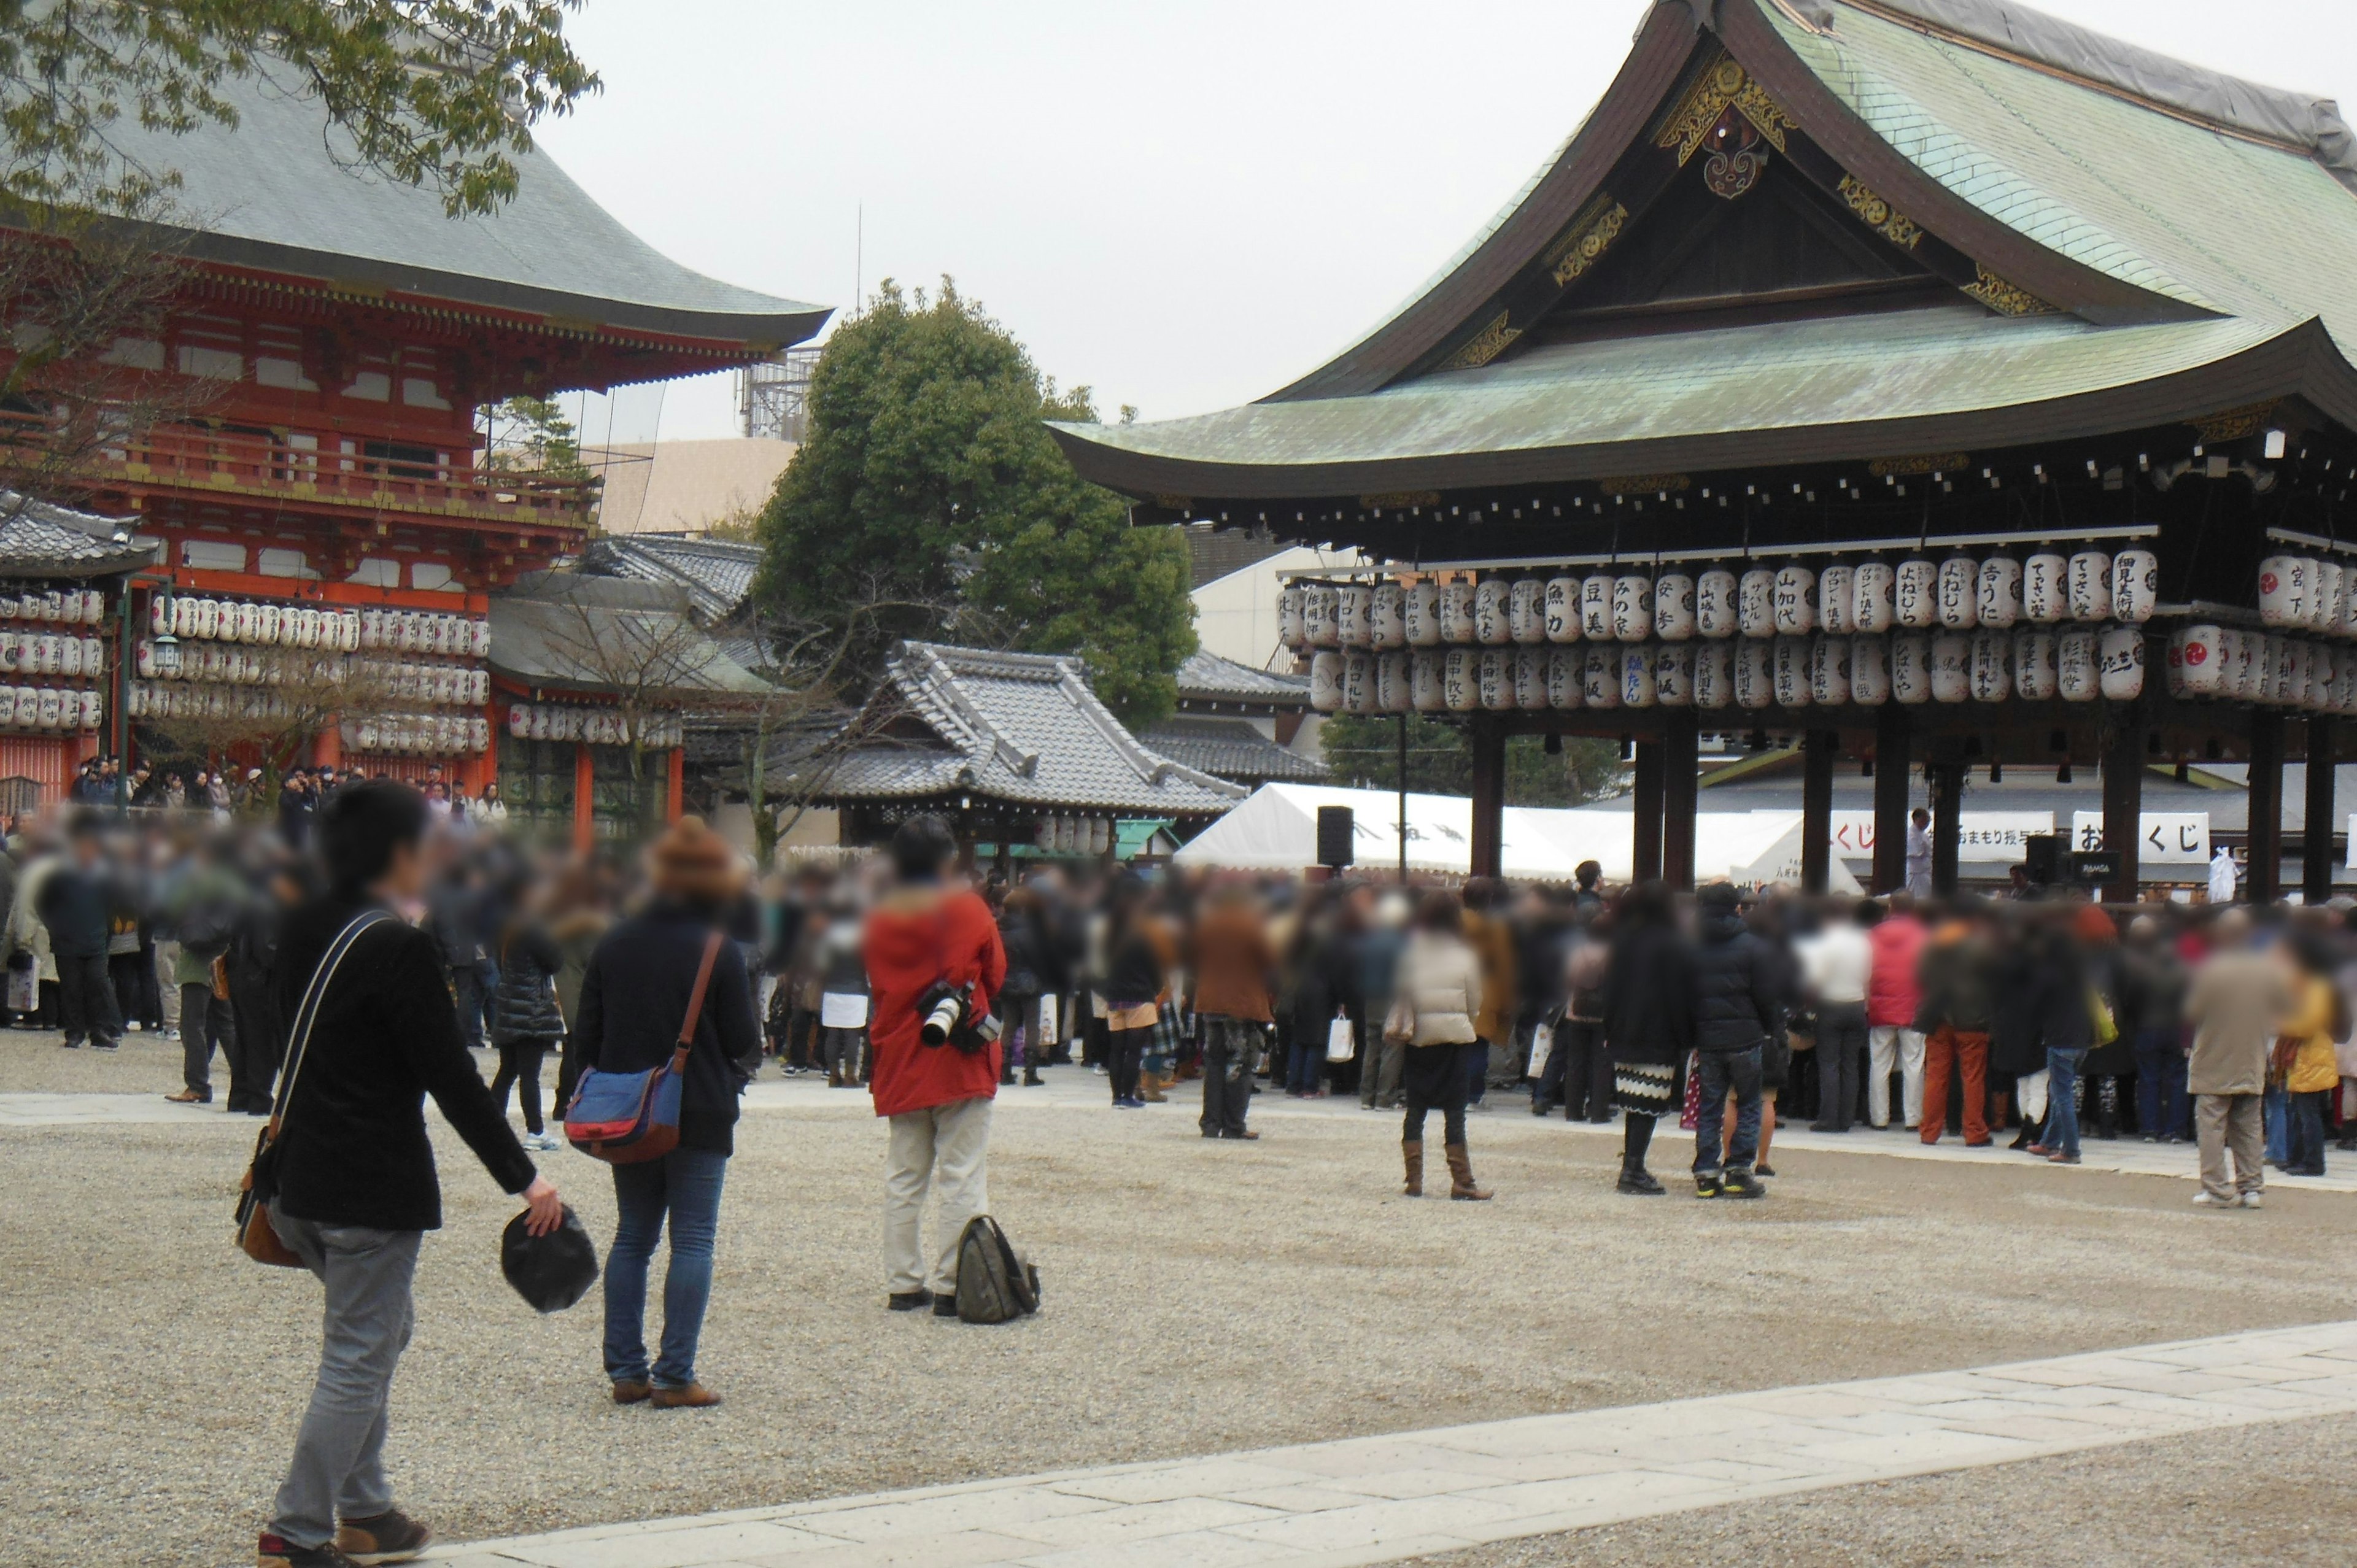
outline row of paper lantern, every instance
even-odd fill
[[[167,671],[153,641],[143,639],[134,646],[134,672],[141,678],[191,682],[218,682],[237,685],[280,685],[291,681],[325,680],[340,683],[351,666],[350,661],[338,654],[307,655],[297,651],[264,651],[226,645],[206,645],[178,649],[177,662]]]
[[[93,586],[59,589],[27,589],[16,594],[0,594],[0,620],[16,619],[91,625],[102,624],[106,611],[104,592]]]
[[[374,608],[359,610],[191,597],[157,598],[151,603],[150,633],[187,639],[307,648],[321,647],[349,651],[382,650],[481,658],[488,655],[490,637],[489,620],[450,614]]]
[[[1114,823],[1110,818],[1058,814],[1040,817],[1035,833],[1035,845],[1049,854],[1100,856],[1108,853],[1113,845]]]
[[[44,687],[0,685],[0,725],[15,730],[94,730],[99,726],[104,710],[102,695],[98,691]]]
[[[619,745],[630,743],[625,714],[615,708],[517,703],[509,707],[508,725],[511,736],[522,739],[587,742],[590,744]],[[683,741],[683,723],[675,716],[652,716],[640,719],[640,746],[660,749],[680,746]]]
[[[1317,711],[1361,714],[1680,706],[1721,709],[1978,702],[2134,700],[2144,687],[2144,633],[2135,626],[1975,630],[1972,633],[1825,634],[1700,642],[1594,645],[1582,649],[1320,650],[1311,660],[1311,700]]]
[[[405,703],[479,707],[490,699],[490,673],[486,668],[451,665],[431,665],[363,660],[357,662],[361,674],[387,687],[395,700]]]
[[[2258,606],[2262,620],[2269,628],[2282,629],[2298,628],[2330,636],[2357,639],[2357,567],[2334,561],[2288,555],[2269,557],[2261,563],[2258,583]]]
[[[490,723],[480,715],[440,714],[392,714],[345,722],[339,727],[345,746],[352,752],[437,756],[485,752],[490,744]]]
[[[0,630],[0,674],[38,674],[73,677],[102,674],[106,666],[105,646],[100,639],[70,634],[21,632]]]
[[[1805,565],[1652,574],[1626,572],[1412,584],[1288,584],[1279,597],[1279,637],[1289,647],[1390,650],[1411,647],[1666,640],[1921,630],[2008,629],[2018,624],[2140,624],[2153,614],[2158,596],[2158,560],[2150,551],[2087,551],[2070,555],[2041,552],[2024,562],[2006,555],[1828,565],[1821,571]]]
[[[2173,696],[2212,698],[2340,715],[2357,715],[2357,653],[2307,638],[2192,623],[2176,629],[2168,644],[2166,665],[2168,688]]]

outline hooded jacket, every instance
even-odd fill
[[[1765,1044],[1781,1028],[1781,972],[1769,944],[1751,931],[1733,908],[1706,908],[1699,922],[1699,943],[1694,957],[1693,1018],[1695,1047],[1701,1051],[1735,1053]]]
[[[920,1040],[920,999],[938,981],[974,988],[974,1010],[985,1013],[995,1004],[1006,977],[1006,954],[996,923],[983,899],[970,891],[920,886],[899,889],[879,905],[868,918],[864,946],[870,988],[871,1096],[877,1115],[889,1117],[967,1100],[994,1098],[1000,1073],[1001,1042],[971,1055],[948,1043],[930,1047]]]
[[[1867,993],[1868,1025],[1911,1027],[1919,1008],[1918,961],[1928,934],[1921,921],[1910,914],[1895,913],[1881,920],[1867,933],[1873,965]]]

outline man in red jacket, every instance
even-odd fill
[[[885,1238],[888,1307],[896,1312],[932,1307],[936,1316],[955,1317],[956,1245],[968,1220],[987,1210],[986,1155],[991,1110],[1000,1074],[1001,1045],[995,1039],[973,1054],[952,1043],[925,1044],[920,1004],[939,982],[967,990],[965,1017],[975,1022],[988,1015],[1006,976],[1006,958],[996,927],[984,900],[953,875],[956,841],[941,817],[921,813],[900,824],[890,844],[896,885],[870,915],[864,944],[870,987],[871,1094],[877,1114],[890,1120]],[[929,1191],[939,1194],[940,1214],[930,1266],[921,1245],[920,1222]]]
[[[1927,939],[1927,929],[1915,912],[1913,897],[1903,890],[1889,897],[1889,915],[1867,931],[1872,961],[1867,1000],[1869,1065],[1867,1085],[1867,1119],[1875,1128],[1888,1128],[1890,1119],[1889,1079],[1895,1064],[1901,1072],[1903,1125],[1916,1131],[1922,1117],[1925,1036],[1913,1026],[1921,999],[1917,976],[1919,957]],[[1944,1120],[1944,1104],[1935,1112]]]

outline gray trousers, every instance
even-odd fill
[[[370,1519],[393,1508],[394,1499],[382,1466],[391,1382],[413,1327],[412,1284],[423,1232],[327,1225],[288,1217],[274,1203],[270,1216],[277,1235],[326,1285],[322,1354],[315,1387],[297,1435],[294,1459],[274,1500],[270,1530],[299,1547],[316,1548],[333,1541],[338,1520]]]
[[[1261,1033],[1259,1025],[1225,1015],[1204,1015],[1203,1108],[1198,1125],[1205,1137],[1241,1138],[1244,1133],[1259,1054]]]
[[[2265,1186],[2263,1098],[2257,1094],[2198,1094],[2194,1096],[2201,1186],[2215,1198],[2231,1201],[2245,1194],[2262,1192]],[[2228,1155],[2231,1149],[2234,1171],[2229,1179]]]
[[[1367,1009],[1368,1036],[1361,1082],[1361,1106],[1396,1109],[1403,1103],[1401,1078],[1406,1047],[1402,1043],[1383,1039],[1383,1023],[1389,1012],[1391,998],[1371,999]]]

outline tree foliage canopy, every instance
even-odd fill
[[[909,608],[876,618],[852,666],[872,679],[893,639],[933,636],[1083,657],[1100,696],[1128,723],[1147,723],[1168,713],[1175,700],[1174,670],[1196,648],[1185,542],[1172,531],[1129,527],[1125,503],[1075,474],[1041,421],[1095,419],[1087,388],[1060,393],[1014,338],[945,279],[936,297],[907,296],[888,280],[864,314],[836,329],[819,358],[808,392],[806,436],[762,518],[763,595],[799,617],[823,615],[831,602],[874,602],[879,575]],[[924,606],[955,605],[949,625]]]
[[[439,191],[450,215],[490,212],[515,193],[519,174],[510,155],[530,147],[530,126],[545,113],[561,113],[599,81],[563,38],[563,18],[580,0],[0,0],[0,193],[21,205],[118,212],[145,211],[176,183],[171,169],[142,166],[123,153],[114,133],[125,122],[178,135],[210,123],[234,127],[237,112],[223,89],[237,80],[265,76],[316,95],[350,139],[356,161],[395,179]]]

